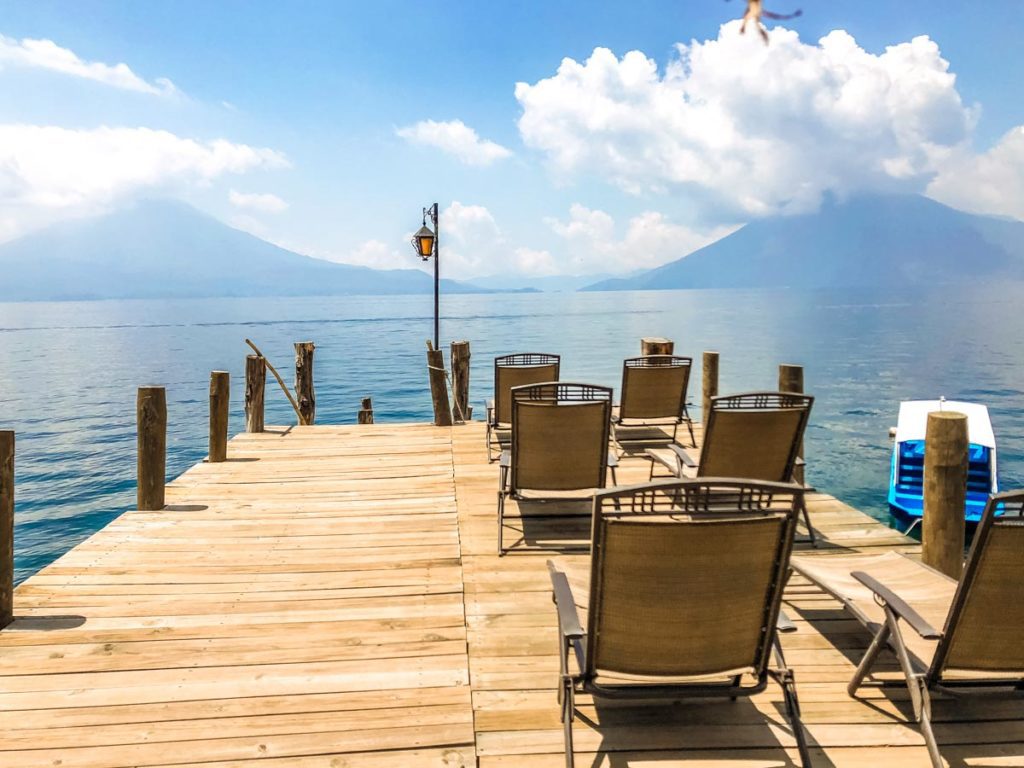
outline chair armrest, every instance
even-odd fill
[[[490,398],[485,401],[486,421],[489,425],[494,423],[493,416],[494,416],[495,402],[493,398]]]
[[[697,469],[699,465],[689,455],[681,446],[672,443],[669,447],[677,456],[682,465],[692,469]]]
[[[554,563],[550,559],[547,563],[553,588],[553,600],[557,607],[559,627],[563,638],[582,638],[584,634],[566,575],[555,568]]]
[[[797,457],[795,461],[795,466],[798,467],[806,467],[806,463],[805,459],[801,457]]]
[[[499,460],[499,467],[504,468],[510,468],[511,464],[511,452],[508,450],[503,450],[500,455]]]
[[[607,456],[607,466],[611,468],[617,468],[619,463],[618,458],[614,451],[609,450]]]
[[[868,574],[860,571],[851,572],[851,576],[873,592],[878,598],[917,632],[924,639],[938,639],[942,638],[942,633],[935,629],[908,604],[891,590]]]
[[[780,608],[776,623],[776,628],[778,632],[783,633],[793,632],[797,630],[797,626],[792,621],[783,609]]]

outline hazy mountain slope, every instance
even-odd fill
[[[675,261],[632,278],[600,282],[583,290],[658,289],[662,288],[793,287],[895,286],[1005,278],[1024,279],[1024,223],[982,217],[960,212],[921,196],[865,196],[840,203],[828,202],[815,214],[757,220],[724,238]]]
[[[423,293],[433,290],[432,276],[416,269],[384,271],[323,261],[296,254],[228,226],[180,202],[148,201],[101,217],[65,222],[0,246],[0,300],[42,300],[116,298]],[[441,289],[447,293],[477,291],[475,287],[445,280]]]

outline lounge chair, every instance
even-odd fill
[[[651,355],[623,360],[623,365],[620,406],[613,422],[613,438],[620,449],[633,445],[668,444],[675,443],[679,424],[686,423],[692,445],[697,447],[686,400],[692,361],[689,357],[665,355]],[[671,435],[660,427],[671,427]]]
[[[875,636],[847,688],[853,697],[885,646],[893,648],[909,690],[915,719],[919,722],[933,766],[943,766],[931,725],[930,695],[934,692],[955,695],[1004,691],[1020,695],[1024,686],[1024,605],[1020,598],[1021,570],[1024,557],[1024,490],[993,495],[985,506],[960,582],[898,553],[793,558],[794,568],[835,597]]]
[[[489,461],[493,462],[510,440],[511,402],[510,392],[513,387],[539,383],[557,381],[560,375],[560,356],[546,353],[517,353],[496,357],[494,361],[494,398],[487,401],[486,406],[487,417],[486,440]]]
[[[500,455],[498,502],[498,551],[500,556],[506,552],[503,543],[505,501],[508,496],[522,500],[526,492],[534,492],[531,497],[564,501],[580,497],[567,496],[566,492],[587,491],[585,499],[589,501],[591,492],[606,485],[606,474],[610,466],[615,483],[616,456],[608,450],[612,390],[603,386],[563,382],[549,382],[511,388],[511,443]]]
[[[655,465],[660,464],[669,469],[675,477],[733,477],[787,483],[793,481],[795,468],[802,463],[798,455],[814,398],[808,395],[777,392],[755,392],[712,398],[710,412],[706,415],[700,459],[696,461],[679,445],[669,445],[667,455],[661,451],[649,450],[645,453],[651,461],[651,476],[653,480]],[[817,546],[815,532],[811,526],[805,502],[801,496],[802,513],[811,545]],[[814,490],[805,485],[805,491]]]
[[[760,694],[772,677],[780,686],[803,766],[810,765],[792,671],[785,664],[776,631],[796,628],[780,613],[802,488],[795,484],[759,483],[733,479],[667,480],[601,492],[594,499],[589,581],[573,590],[569,577],[552,562],[548,563],[558,615],[560,651],[559,700],[564,731],[567,767],[573,767],[574,695],[579,692],[607,698],[666,700],[717,697],[732,699]],[[585,627],[576,608],[587,609]]]

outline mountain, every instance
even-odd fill
[[[973,215],[959,211],[917,195],[872,195],[842,201],[828,200],[817,213],[758,220],[680,259],[631,278],[601,281],[582,290],[632,290],[685,288],[791,287],[812,288],[859,286],[884,286],[893,287],[999,279],[1024,279],[1024,222]]]
[[[473,278],[473,284],[478,286],[497,289],[508,290],[518,289],[526,291],[545,292],[571,292],[600,281],[610,279],[615,276],[609,273],[585,275],[568,275],[536,276],[504,274]],[[631,272],[628,276],[638,274],[643,270]]]
[[[61,223],[0,246],[0,301],[124,298],[170,298],[228,296],[274,296],[430,293],[433,289],[433,277],[418,269],[378,270],[310,258],[279,247],[227,225],[183,203],[164,200],[151,200],[99,217]],[[444,293],[490,292],[484,289],[444,279],[440,287]]]

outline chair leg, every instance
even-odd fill
[[[776,637],[773,648],[776,661],[779,668],[777,674],[779,683],[782,688],[787,715],[797,744],[800,763],[803,768],[810,768],[811,762],[807,740],[807,735],[802,722],[800,709],[793,672],[786,666],[778,637]]]
[[[921,726],[922,735],[925,740],[933,768],[943,768],[943,764],[931,725],[930,697],[925,676],[915,671],[904,643],[898,624],[898,618],[887,605],[885,609],[887,623],[896,655],[906,679],[907,686],[911,697],[915,718]]]
[[[882,649],[886,647],[890,634],[890,629],[888,624],[883,624],[879,629],[858,666],[853,677],[847,687],[847,692],[853,698],[870,670]]]
[[[804,522],[807,528],[810,542],[813,548],[817,548],[818,545],[816,535],[810,521],[808,508],[804,497],[801,497],[801,511]]]
[[[561,717],[563,726],[565,749],[566,768],[574,768],[574,750],[572,728],[572,724],[574,717],[574,692],[571,680],[565,676],[562,683],[563,688]]]

